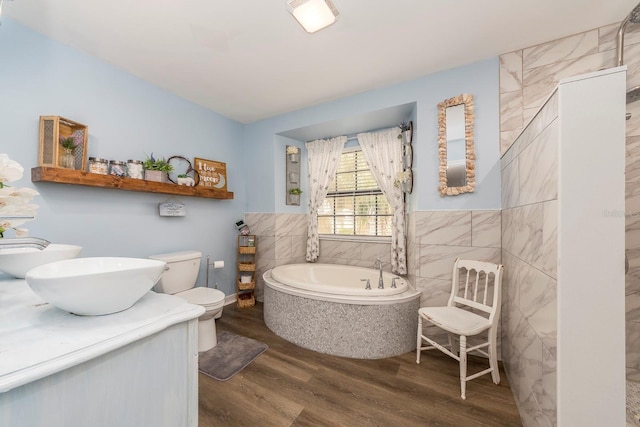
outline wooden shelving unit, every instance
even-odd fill
[[[255,286],[256,282],[255,278],[256,266],[256,245],[257,243],[255,235],[238,235],[238,271],[236,284],[237,288],[237,303],[238,307],[249,307],[255,305]],[[244,281],[241,279],[245,277]]]
[[[163,183],[110,175],[104,175],[89,173],[84,171],[40,166],[31,169],[31,178],[32,182],[46,182],[77,185],[133,191],[197,197],[217,199],[233,199],[234,193],[226,191],[207,188],[183,186],[171,183]]]

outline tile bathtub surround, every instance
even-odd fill
[[[305,262],[307,223],[307,214],[245,213],[245,223],[249,226],[251,233],[257,235],[256,274],[256,297],[259,301],[263,301],[264,282],[262,276],[268,270],[278,265]]]
[[[439,295],[443,283],[450,285],[452,265],[456,257],[464,257],[500,263],[501,217],[499,210],[481,210],[477,211],[429,211],[413,212],[408,215],[408,254],[409,280],[423,293],[422,306],[429,303],[431,294]],[[244,220],[258,240],[256,297],[262,301],[263,282],[262,273],[278,265],[305,262],[307,222],[307,214],[261,213],[247,213]],[[389,271],[390,259],[390,243],[382,243],[332,240],[321,238],[320,244],[321,252],[318,262],[358,266],[372,269],[376,258],[383,260],[385,271]]]

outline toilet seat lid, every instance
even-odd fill
[[[199,305],[206,306],[219,303],[224,301],[225,295],[222,291],[214,289],[203,287],[198,287],[174,294],[184,299],[191,304],[195,304]]]

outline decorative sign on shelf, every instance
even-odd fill
[[[193,166],[200,178],[198,186],[207,188],[218,189],[226,191],[227,189],[226,163],[209,160],[195,157]]]
[[[159,214],[160,216],[177,217],[182,217],[186,216],[186,206],[182,202],[177,199],[173,198],[169,198],[163,202],[158,204]]]

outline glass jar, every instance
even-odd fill
[[[122,161],[112,160],[109,163],[109,172],[111,175],[123,177],[126,176],[126,163]]]
[[[89,157],[89,172],[92,173],[105,175],[108,174],[108,163],[106,159],[99,158],[95,157]]]
[[[143,174],[143,162],[138,160],[128,160],[127,163],[127,176],[131,178],[140,179],[144,179]]]

